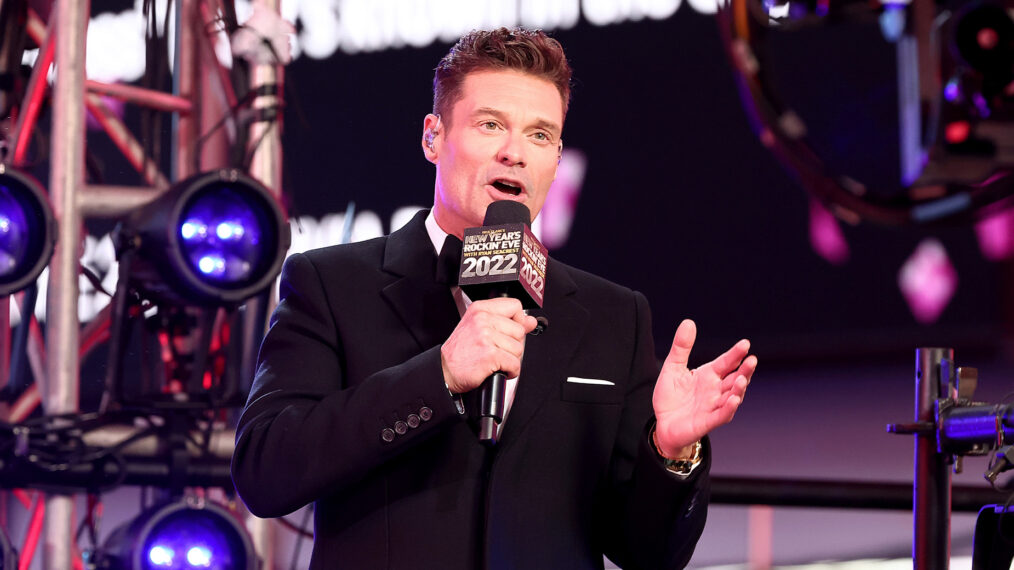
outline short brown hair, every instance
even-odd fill
[[[540,30],[529,30],[518,28],[512,30],[502,27],[491,31],[473,31],[462,37],[443,58],[435,69],[433,88],[434,95],[433,112],[442,117],[445,124],[450,120],[449,109],[460,97],[462,84],[467,74],[477,71],[490,70],[513,70],[527,73],[551,82],[557,87],[563,102],[563,112],[565,117],[569,104],[572,72],[560,43]]]

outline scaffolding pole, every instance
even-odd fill
[[[55,13],[56,53],[57,71],[53,94],[53,125],[51,153],[50,188],[53,210],[59,225],[58,241],[49,268],[49,277],[46,340],[47,351],[44,405],[47,415],[78,412],[79,387],[78,318],[78,253],[81,236],[81,220],[76,193],[84,184],[85,117],[84,99],[86,32],[90,9],[89,0],[57,0]],[[51,495],[46,499],[43,564],[46,570],[65,570],[73,567],[74,524],[73,495]]]
[[[279,61],[268,64],[251,64],[250,85],[252,91],[259,94],[252,102],[255,119],[250,127],[249,136],[250,175],[267,187],[279,204],[285,203],[281,200],[282,178],[282,129],[284,68]],[[256,550],[264,564],[265,570],[273,569],[277,537],[276,522],[248,515],[246,523]],[[264,330],[266,323],[263,318],[272,311],[275,303],[273,287],[270,293],[248,301],[245,314],[244,330]],[[252,356],[256,354],[256,347],[244,347],[244,375],[253,375]],[[280,0],[265,0],[264,6],[280,13]]]

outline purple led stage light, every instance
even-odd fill
[[[230,523],[226,524],[217,514],[210,514],[205,510],[187,509],[177,511],[156,524],[149,533],[143,551],[147,553],[145,570],[186,570],[197,569],[224,570],[237,567],[242,554],[242,548],[239,555],[233,553],[238,549],[235,526]]]
[[[261,236],[267,230],[264,218],[246,196],[228,187],[211,189],[194,198],[181,215],[185,221],[180,228],[181,245],[186,258],[201,278],[214,284],[227,285],[247,281],[255,269],[263,265],[264,252],[261,248]]]
[[[37,181],[0,163],[0,296],[12,294],[26,287],[36,279],[51,257],[56,237],[56,225],[44,193]]]
[[[0,277],[7,277],[14,274],[24,263],[28,248],[28,224],[23,207],[15,198],[9,188],[0,185]]]
[[[248,534],[233,514],[218,505],[192,500],[166,504],[147,510],[125,525],[114,530],[98,555],[99,566],[126,570],[253,570],[258,567],[258,561]]]
[[[150,299],[177,304],[204,305],[226,305],[240,303],[266,289],[273,281],[281,267],[290,242],[289,226],[284,213],[266,189],[254,180],[234,170],[224,170],[197,175],[179,182],[153,202],[130,215],[119,228],[119,242],[128,246],[119,253],[134,252],[130,273],[132,285]]]

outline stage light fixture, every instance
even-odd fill
[[[131,252],[129,276],[132,284],[158,301],[180,304],[215,305],[238,304],[267,288],[278,274],[290,242],[289,226],[284,213],[263,185],[236,170],[222,170],[195,175],[174,185],[156,200],[127,217],[118,229],[119,257]]]
[[[45,193],[38,182],[31,177],[0,162],[0,296],[9,295],[26,287],[37,279],[52,255],[56,240],[56,224]]]
[[[106,568],[124,570],[253,570],[258,567],[258,560],[248,533],[233,514],[216,504],[191,498],[148,509],[131,521],[113,531],[102,548],[100,556],[101,562]]]
[[[838,216],[852,222],[862,219],[902,226],[971,221],[1010,205],[1014,193],[1014,151],[1010,134],[1014,128],[1014,20],[1011,0],[934,1],[930,0],[844,0],[835,3],[824,0],[731,0],[717,15],[725,46],[736,73],[743,105],[763,145],[771,151],[807,190]]]

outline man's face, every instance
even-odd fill
[[[436,165],[434,208],[435,219],[444,231],[461,237],[465,228],[482,225],[487,206],[495,200],[514,200],[527,205],[534,219],[542,207],[558,167],[563,121],[563,102],[557,88],[549,81],[517,71],[482,71],[468,74],[463,81],[460,99],[452,107],[450,117],[427,116],[424,125],[423,149],[427,158]],[[426,142],[425,131],[435,130],[431,148]]]

